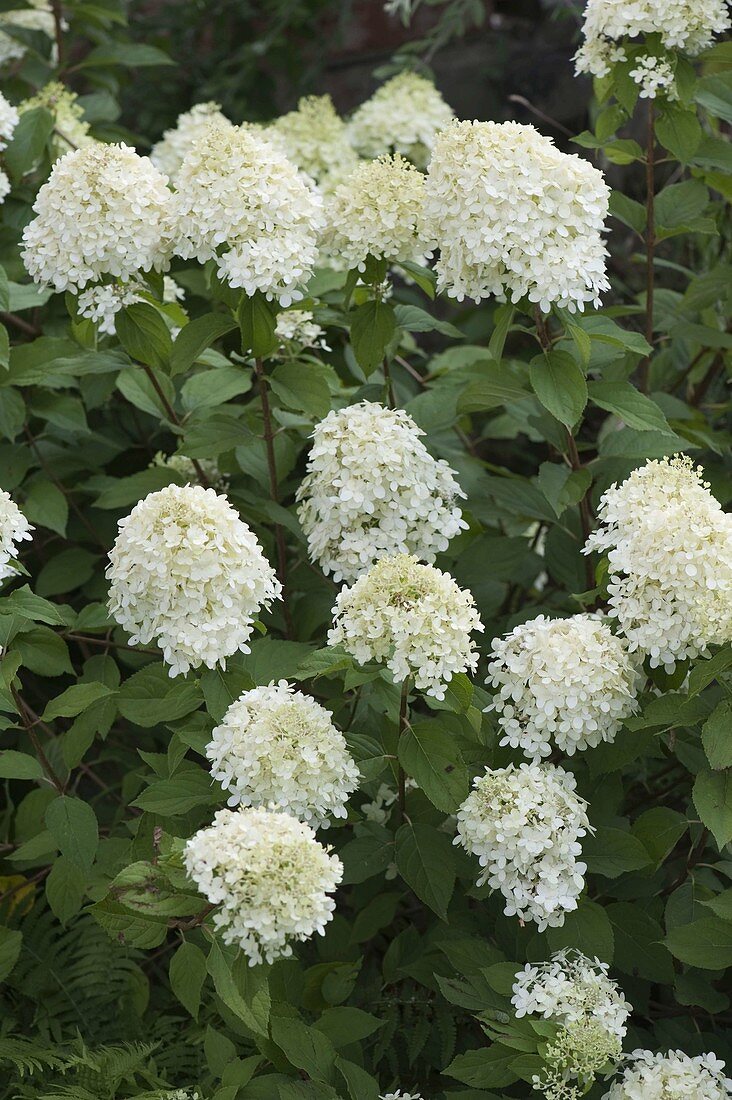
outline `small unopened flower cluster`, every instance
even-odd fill
[[[343,868],[340,860],[316,840],[313,829],[286,814],[257,809],[223,810],[217,812],[211,825],[198,831],[187,843],[184,856],[187,873],[207,899],[217,907],[212,916],[214,926],[221,932],[224,942],[238,944],[253,965],[292,955],[292,942],[305,940],[316,933],[323,934],[327,923],[332,919],[335,903],[330,896],[342,878]]]
[[[6,491],[0,489],[0,580],[4,579],[15,574],[17,570],[12,563],[17,553],[16,544],[22,541],[32,539],[31,533],[33,529],[24,515]]]
[[[22,255],[27,270],[36,282],[52,285],[56,291],[79,290],[110,275],[127,282],[140,270],[160,269],[166,266],[171,232],[171,198],[166,179],[146,157],[141,157],[131,148],[123,144],[104,145],[96,142],[67,154],[55,163],[47,182],[40,189],[33,208],[36,216],[23,231],[24,249]]]
[[[598,77],[605,76],[614,60],[624,60],[624,52],[619,55],[617,43],[651,34],[659,35],[662,45],[669,50],[681,50],[694,57],[711,44],[715,36],[730,28],[731,22],[727,0],[626,0],[588,0],[585,10],[583,25],[584,42],[575,58],[577,71],[590,73]]]
[[[19,120],[19,112],[17,108],[10,103],[2,93],[0,93],[0,151],[6,148],[12,138],[15,129]]]
[[[219,274],[233,288],[243,288],[249,296],[258,291],[286,306],[302,295],[301,287],[310,274],[317,255],[317,235],[321,226],[322,200],[307,184],[285,155],[249,128],[211,126],[191,148],[178,171],[175,204],[178,234],[175,246],[176,255],[201,262],[215,258]]]
[[[732,638],[732,516],[726,514],[688,457],[648,461],[620,485],[613,485],[602,497],[598,514],[600,528],[589,536],[584,552],[608,551],[610,612],[628,641],[630,650],[649,656],[651,667],[663,666],[672,672],[676,662],[700,655],[711,644],[723,644]]]
[[[578,1081],[584,1093],[599,1071],[620,1059],[626,1023],[632,1008],[608,974],[608,966],[597,959],[592,960],[579,951],[563,951],[555,954],[549,962],[536,966],[528,964],[518,973],[513,988],[512,1002],[518,1019],[528,1015],[539,1015],[560,1025],[558,1033],[545,1052],[546,1073],[534,1078],[534,1086],[549,1097],[571,1095],[569,1081]]]
[[[361,163],[350,176],[326,198],[326,228],[323,240],[325,252],[334,266],[363,271],[368,257],[390,261],[409,261],[420,264],[431,254],[433,246],[426,233],[424,217],[424,176],[399,154]]]
[[[401,154],[418,167],[424,169],[429,161],[437,134],[451,122],[454,116],[452,111],[432,82],[413,72],[402,72],[385,83],[353,113],[348,125],[350,141],[361,156],[373,158],[392,151]]]
[[[353,581],[379,558],[408,552],[430,563],[447,548],[450,539],[467,527],[456,501],[464,495],[448,463],[433,458],[422,441],[423,432],[406,412],[366,401],[331,413],[315,427],[307,474],[298,491],[300,521],[307,537],[310,556],[337,581]]]
[[[188,483],[196,484],[198,480],[198,473],[192,459],[182,454],[176,453],[166,455],[160,450],[149,464],[150,468],[155,467],[171,469],[182,475]],[[229,485],[228,479],[220,470],[215,460],[209,459],[198,459],[197,462],[205,477],[209,486],[219,493],[226,493]]]
[[[347,748],[344,737],[334,726],[330,713],[312,698],[295,689],[284,680],[278,683],[245,691],[228,709],[221,723],[213,731],[205,752],[212,765],[212,774],[230,794],[229,805],[255,806],[285,811],[316,828],[327,825],[329,817],[346,818],[346,801],[358,784],[359,772]]]
[[[675,85],[675,74],[672,66],[668,59],[647,55],[635,57],[635,68],[630,71],[629,75],[641,89],[639,94],[640,98],[655,99],[659,94],[665,94],[668,99],[677,99],[678,95]]]
[[[569,755],[605,741],[612,742],[625,719],[636,711],[639,677],[623,640],[615,636],[602,618],[592,614],[578,614],[566,619],[551,620],[542,615],[517,627],[505,637],[492,640],[493,660],[489,666],[488,682],[499,690],[489,709],[497,710],[503,734],[500,744],[521,749],[528,757],[549,757],[553,745]]]
[[[329,95],[304,97],[299,101],[297,109],[279,117],[265,130],[265,136],[276,144],[280,143],[288,159],[307,175],[324,191],[332,190],[335,185],[345,179],[358,165],[358,156],[350,144],[346,124],[337,113]]]
[[[328,635],[329,645],[342,645],[361,665],[371,660],[385,662],[397,683],[412,675],[417,688],[438,699],[444,698],[447,685],[454,675],[476,668],[477,652],[470,632],[483,630],[471,593],[459,588],[452,577],[430,565],[422,565],[412,555],[400,555],[381,559],[352,585],[339,593],[333,610],[334,624]]]
[[[724,1075],[725,1063],[711,1053],[692,1057],[680,1051],[670,1051],[667,1055],[655,1054],[647,1050],[637,1049],[631,1054],[621,1078],[615,1082],[604,1096],[604,1100],[680,1100],[727,1100],[732,1094],[732,1080]]]
[[[112,551],[106,575],[110,581],[109,608],[115,620],[131,634],[131,644],[158,642],[172,677],[201,665],[225,667],[226,658],[239,651],[248,652],[254,617],[280,595],[281,587],[255,536],[224,497],[200,486],[169,486],[142,499],[121,523]]]
[[[23,101],[19,108],[21,113],[40,107],[48,109],[54,115],[54,131],[52,137],[53,160],[57,159],[71,150],[91,143],[95,140],[89,135],[89,125],[84,119],[84,112],[76,94],[59,81],[55,81],[46,85],[33,96]]]
[[[458,834],[455,841],[477,857],[482,868],[477,885],[487,882],[494,889],[500,890],[506,900],[505,915],[536,922],[539,930],[563,925],[566,913],[576,909],[584,883],[585,864],[579,861],[581,850],[580,840],[590,828],[585,803],[575,792],[575,777],[560,768],[548,764],[524,763],[517,768],[513,765],[487,772],[475,780],[474,789],[458,811]]]
[[[152,162],[175,183],[178,172],[187,154],[199,139],[205,135],[211,127],[235,129],[234,125],[224,116],[218,103],[210,101],[194,105],[190,110],[179,115],[175,127],[165,131],[161,140],[153,146],[150,155]]]
[[[0,65],[22,58],[27,50],[26,44],[18,38],[7,32],[5,28],[23,30],[42,33],[53,40],[55,35],[54,18],[49,0],[29,0],[28,6],[22,9],[13,9],[0,12]],[[53,57],[57,53],[54,46]]]
[[[324,329],[315,321],[312,311],[306,310],[289,309],[279,313],[276,320],[275,333],[285,348],[300,351],[310,348],[326,351],[331,350],[326,341],[326,335]]]
[[[440,255],[436,265],[439,287],[460,301],[466,296],[478,301],[491,295],[516,302],[526,296],[546,313],[554,303],[573,311],[600,304],[600,293],[609,287],[605,268],[606,250],[602,235],[608,210],[609,190],[601,173],[584,159],[563,153],[533,127],[505,122],[454,122],[437,137],[426,181],[426,216],[431,235],[439,242]]]

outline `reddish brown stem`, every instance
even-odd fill
[[[161,402],[169,421],[177,426],[180,426],[180,419],[168,399],[158,381],[153,370],[146,364],[141,364],[149,380]],[[210,484],[199,462],[194,457],[191,461],[199,481],[204,488],[208,488]]]
[[[23,701],[15,688],[11,686],[11,692],[26,732],[40,763],[47,776],[60,795],[64,795],[65,787],[47,757],[33,727],[31,717],[36,717]]]

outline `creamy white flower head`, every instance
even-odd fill
[[[299,518],[307,538],[310,556],[337,581],[352,582],[382,557],[410,553],[429,563],[448,548],[450,539],[467,527],[457,502],[464,494],[447,462],[434,459],[422,441],[424,433],[404,410],[387,408],[379,404],[365,401],[328,414],[315,428],[307,473],[298,490]]]
[[[524,763],[494,770],[487,769],[485,775],[474,780],[474,789],[458,811],[456,842],[478,858],[481,868],[478,885],[488,882],[492,889],[501,891],[506,901],[505,916],[518,916],[521,921],[536,921],[539,930],[563,925],[566,913],[575,910],[584,885],[585,864],[579,860],[581,853],[580,840],[590,828],[585,803],[576,793],[576,780],[572,774],[550,764]]]
[[[678,95],[675,85],[675,74],[671,63],[666,59],[648,55],[636,57],[634,61],[636,67],[630,71],[629,75],[641,88],[639,98],[656,98],[659,93],[664,95],[671,100],[678,99]]]
[[[423,175],[399,154],[362,162],[355,171],[326,198],[326,227],[323,240],[324,249],[338,266],[363,271],[368,257],[390,261],[409,261],[420,264],[431,254],[433,245],[426,235],[424,213],[425,188]]]
[[[249,296],[258,291],[286,306],[302,296],[302,287],[309,277],[317,255],[317,238],[322,222],[322,200],[284,155],[250,128],[212,127],[196,142],[186,156],[177,177],[176,207],[179,233],[175,252],[186,259],[195,258],[202,262],[215,257],[219,274],[231,287],[243,289]]]
[[[211,825],[197,832],[187,843],[184,856],[187,873],[202,894],[217,907],[212,918],[225,943],[239,945],[252,965],[292,955],[292,942],[306,940],[316,933],[323,934],[336,906],[331,895],[342,878],[343,868],[340,860],[316,840],[313,829],[287,814],[251,809],[218,810]]]
[[[173,303],[185,300],[186,293],[185,289],[177,283],[172,277],[165,275],[163,281],[163,301],[166,303]]]
[[[380,1096],[379,1100],[422,1100],[421,1094],[404,1093],[400,1089],[395,1092],[390,1092]]]
[[[12,185],[8,176],[4,170],[0,169],[0,203],[4,202],[5,199],[12,189]]]
[[[289,309],[278,313],[276,322],[275,334],[284,345],[294,350],[300,351],[309,348],[327,351],[331,350],[326,342],[324,329],[315,321],[312,311],[307,310]]]
[[[692,1057],[678,1050],[665,1054],[654,1054],[648,1050],[637,1049],[631,1054],[621,1078],[615,1082],[604,1096],[604,1100],[725,1100],[732,1095],[732,1081],[724,1075],[725,1062],[710,1053]]]
[[[111,581],[108,604],[111,615],[131,634],[131,644],[158,642],[172,677],[201,665],[225,667],[226,658],[239,651],[249,652],[248,640],[260,609],[279,597],[282,589],[258,542],[226,498],[200,486],[168,486],[145,497],[119,525],[119,532],[110,554],[106,577]]]
[[[352,145],[364,157],[374,158],[387,153],[400,153],[421,169],[428,165],[437,134],[453,120],[454,114],[432,82],[413,72],[405,71],[390,79],[354,112],[348,124],[348,131]]]
[[[583,28],[584,42],[575,57],[577,71],[590,73],[598,77],[605,76],[608,70],[607,44],[650,34],[658,34],[665,48],[682,50],[693,56],[710,46],[716,35],[728,30],[732,23],[727,0],[588,0],[584,15]]]
[[[198,473],[192,459],[182,454],[176,453],[166,455],[160,450],[149,464],[149,468],[158,467],[171,469],[183,475],[189,483],[194,484],[198,481]],[[198,459],[197,463],[209,484],[218,493],[227,493],[229,485],[228,478],[221,472],[215,460],[209,459]]]
[[[164,173],[175,183],[178,172],[185,157],[198,140],[205,135],[212,126],[227,129],[235,129],[234,124],[230,122],[222,112],[219,103],[210,101],[197,104],[187,111],[179,114],[175,127],[165,131],[161,140],[154,145],[149,157],[159,170]]]
[[[602,617],[594,614],[578,614],[568,618],[552,620],[542,615],[518,626],[507,635],[492,641],[493,656],[487,682],[499,690],[487,710],[496,710],[504,734],[499,744],[521,749],[528,757],[548,757],[554,745],[567,755],[614,740],[624,720],[636,711],[640,677],[623,640],[614,635]]]
[[[33,538],[31,533],[33,529],[24,515],[6,491],[0,489],[0,581],[15,574],[17,570],[12,563],[17,554],[16,543]]]
[[[34,108],[43,107],[49,110],[54,116],[54,131],[51,144],[54,161],[73,149],[91,144],[94,140],[89,134],[89,125],[83,118],[84,112],[76,94],[59,81],[53,81],[46,85],[35,94],[21,103],[19,109],[21,114]]]
[[[98,327],[99,333],[113,335],[116,330],[116,317],[120,310],[135,303],[144,301],[140,285],[133,283],[100,284],[88,287],[79,294],[77,301],[77,307],[79,315],[94,322]]]
[[[610,611],[633,651],[649,657],[651,667],[663,666],[672,672],[676,662],[703,654],[709,644],[723,644],[732,638],[732,515],[725,513],[702,479],[702,468],[694,468],[690,457],[653,460],[638,468],[621,485],[614,484],[601,498],[598,516],[600,526],[589,538],[583,552],[608,552]]]
[[[2,93],[0,93],[0,150],[5,149],[12,138],[16,126],[19,120],[19,112],[17,108],[10,103]]]
[[[444,699],[446,687],[454,674],[476,669],[477,653],[471,632],[484,630],[469,591],[460,589],[452,577],[430,565],[420,564],[416,557],[403,554],[381,559],[349,588],[341,589],[333,609],[334,624],[328,635],[328,645],[342,645],[361,665],[371,660],[385,662],[397,683],[412,675],[417,688],[438,699]]]
[[[64,155],[54,166],[48,180],[40,189],[33,208],[37,215],[23,231],[24,248],[22,256],[27,270],[36,282],[48,284],[58,291],[78,290],[109,275],[127,281],[138,272],[166,267],[169,250],[171,197],[166,180],[146,157],[141,157],[127,145],[104,145],[96,142]]]
[[[55,33],[54,18],[49,0],[29,0],[29,6],[23,9],[14,9],[0,12],[0,65],[23,58],[27,50],[25,43],[10,33],[16,28],[23,30],[43,33],[53,41]],[[56,57],[56,49],[54,45],[51,56]]]
[[[546,313],[554,303],[573,311],[600,304],[600,294],[609,287],[605,266],[607,252],[602,235],[610,194],[601,172],[580,156],[564,154],[534,128],[513,122],[465,122],[454,122],[437,137],[426,180],[426,216],[430,234],[439,242],[440,254],[436,266],[439,288],[461,301],[466,296],[478,301],[491,295],[516,302],[526,296]]]
[[[308,176],[324,191],[330,190],[349,175],[358,164],[358,156],[350,144],[346,125],[336,111],[329,95],[304,97],[299,101],[297,109],[282,115],[268,126],[264,136],[271,138],[283,148],[289,160]]]
[[[284,681],[244,692],[228,709],[221,723],[214,728],[206,751],[213,775],[230,794],[229,806],[245,805],[284,811],[316,828],[329,825],[329,817],[346,818],[348,797],[358,787],[359,773],[340,731],[334,726],[331,714],[313,699]]]

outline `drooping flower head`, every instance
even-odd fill
[[[404,554],[381,559],[349,588],[341,589],[333,609],[334,623],[328,635],[328,645],[341,644],[361,665],[371,660],[385,662],[397,683],[412,675],[417,688],[438,699],[444,698],[447,685],[455,674],[474,669],[477,663],[477,654],[471,632],[484,630],[469,591],[460,589],[452,577],[430,565],[420,564],[416,557]]]
[[[624,720],[636,711],[639,675],[628,654],[626,644],[612,632],[602,617],[592,614],[578,614],[565,619],[551,620],[542,615],[518,626],[506,636],[492,641],[493,659],[489,667],[488,682],[498,690],[491,708],[497,711],[504,736],[499,744],[519,748],[529,757],[549,757],[553,745],[571,756],[578,750],[613,741]]]
[[[57,80],[47,84],[34,95],[22,102],[19,109],[21,113],[40,107],[46,108],[54,115],[54,131],[52,137],[52,152],[54,161],[71,150],[90,144],[95,140],[89,135],[89,123],[84,120],[84,111],[75,92]]]
[[[695,468],[688,457],[654,460],[637,469],[621,485],[614,484],[601,498],[598,516],[600,526],[589,538],[584,551],[608,552],[610,609],[631,649],[649,657],[651,667],[663,666],[672,672],[676,662],[700,655],[711,644],[723,644],[732,638],[732,519],[710,492],[700,467]]]
[[[200,263],[215,258],[220,276],[233,288],[242,288],[249,296],[258,291],[286,306],[302,296],[302,287],[309,277],[317,255],[317,237],[321,226],[322,200],[281,152],[251,128],[211,126],[188,152],[177,175],[176,212],[179,224],[175,252],[185,259],[196,258]]]
[[[678,1050],[672,1051],[665,1055],[647,1050],[638,1049],[633,1052],[620,1079],[613,1083],[603,1100],[684,1100],[727,1100],[732,1094],[732,1080],[724,1075],[725,1063],[711,1053],[692,1057]]]
[[[331,896],[342,878],[343,868],[339,859],[317,841],[311,827],[284,813],[275,813],[260,809],[225,809],[217,812],[211,825],[198,831],[187,843],[184,856],[187,873],[202,894],[218,907],[213,914],[213,922],[225,942],[239,945],[252,965],[292,955],[292,942],[306,940],[316,933],[323,934],[336,906]]]
[[[453,112],[431,81],[413,72],[405,71],[387,81],[353,113],[348,125],[351,143],[361,156],[373,158],[392,152],[401,154],[419,168],[426,168],[437,136],[453,119]]]
[[[17,108],[10,103],[2,93],[0,93],[0,150],[5,149],[11,140],[16,126],[19,120],[19,112]]]
[[[211,101],[197,104],[179,115],[175,127],[165,131],[161,140],[154,145],[150,154],[151,161],[175,183],[178,172],[185,157],[198,140],[212,127],[235,129],[234,124],[230,122],[222,112],[219,103]]]
[[[112,275],[124,281],[132,278],[137,272],[164,268],[169,254],[171,198],[166,179],[146,157],[141,157],[125,144],[107,145],[96,142],[67,154],[55,163],[47,182],[40,189],[33,208],[36,216],[23,231],[24,248],[22,255],[27,270],[36,282],[48,284],[58,291],[82,289],[88,284]]]
[[[582,838],[590,828],[585,803],[576,793],[575,776],[550,764],[524,763],[486,772],[475,780],[474,789],[459,809],[456,842],[478,858],[481,868],[478,885],[487,882],[495,890],[500,890],[506,900],[505,915],[536,922],[539,930],[563,925],[566,913],[575,910],[584,885],[585,864],[580,861]]]
[[[537,966],[528,964],[517,974],[513,989],[512,1002],[518,1019],[528,1015],[536,1015],[560,1024],[559,1032],[546,1051],[544,1057],[546,1072],[534,1079],[535,1086],[550,1096],[563,1094],[556,1089],[568,1080],[576,1080],[583,1086],[589,1086],[594,1081],[596,1074],[608,1064],[617,1063],[621,1056],[622,1042],[627,1030],[626,1024],[632,1008],[608,974],[608,965],[589,958],[579,950],[555,952],[550,961]]]
[[[308,540],[309,553],[334,580],[352,582],[382,557],[408,553],[430,563],[447,548],[451,538],[467,527],[456,501],[464,495],[448,463],[433,458],[422,441],[424,433],[404,410],[389,409],[377,403],[365,401],[328,414],[315,428],[307,473],[298,491],[299,518]]]
[[[205,752],[211,763],[213,776],[230,792],[229,805],[253,806],[284,811],[316,828],[328,824],[328,817],[346,818],[346,801],[358,784],[359,772],[348,750],[344,737],[334,725],[330,713],[311,697],[296,690],[284,680],[279,683],[246,691],[228,709],[221,723],[213,731]]]
[[[425,186],[422,174],[399,154],[363,162],[326,199],[326,227],[323,240],[325,250],[336,266],[363,271],[369,256],[391,262],[406,261],[421,264],[431,254],[432,246],[426,235],[424,213]]]
[[[454,122],[437,137],[426,180],[426,217],[431,235],[439,242],[440,254],[436,264],[439,288],[461,301],[466,296],[477,301],[490,296],[515,302],[526,296],[546,313],[554,303],[573,311],[600,304],[600,294],[609,287],[605,269],[606,249],[602,236],[610,194],[601,172],[581,157],[563,153],[533,127],[505,122]]]
[[[6,491],[0,489],[0,581],[17,573],[16,568],[11,564],[16,557],[16,543],[33,538],[31,533],[33,529],[24,515]]]
[[[226,658],[239,651],[249,652],[248,642],[257,613],[280,595],[281,587],[255,536],[224,497],[200,486],[168,486],[145,497],[119,525],[119,533],[111,551],[106,576],[110,580],[109,609],[115,620],[131,634],[131,644],[158,642],[172,676],[202,665],[225,667]]]
[[[265,136],[280,144],[289,160],[310,177],[324,191],[331,190],[354,170],[358,163],[358,156],[350,144],[346,125],[336,111],[330,95],[301,97],[296,109],[281,116],[266,128]]]

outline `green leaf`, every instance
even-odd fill
[[[518,1079],[511,1067],[516,1057],[516,1051],[498,1044],[493,1045],[473,1050],[457,1055],[443,1072],[465,1084],[478,1088],[505,1087]]]
[[[537,357],[530,363],[530,381],[534,391],[544,407],[569,430],[578,423],[587,402],[588,392],[585,376],[572,355],[561,351],[552,351],[546,355]]]
[[[697,84],[695,94],[695,101],[707,110],[714,116],[727,122],[732,122],[732,71],[704,76]]]
[[[256,1035],[267,1038],[267,1022],[269,998],[265,986],[253,984],[248,996],[243,995],[232,971],[232,952],[230,948],[223,949],[214,938],[207,960],[207,970],[213,981],[217,994],[231,1012],[245,1023]]]
[[[8,779],[39,780],[43,778],[44,774],[43,769],[38,760],[34,757],[22,752],[7,749],[0,752],[0,778]]]
[[[467,768],[455,743],[455,735],[436,721],[420,721],[410,726],[402,733],[398,748],[399,760],[406,773],[415,779],[419,787],[436,807],[446,813],[454,813],[468,795],[469,785]]]
[[[171,960],[169,968],[169,979],[173,993],[194,1019],[198,1019],[202,987],[207,973],[206,956],[194,943],[185,940],[176,951]]]
[[[53,483],[49,481],[35,481],[30,489],[23,506],[24,513],[33,524],[47,528],[65,537],[69,511],[67,500],[63,492]]]
[[[234,330],[237,326],[235,320],[229,315],[218,313],[208,313],[191,321],[180,330],[174,341],[170,358],[171,375],[184,373],[196,362],[203,351],[223,336]]]
[[[278,341],[275,334],[276,318],[276,308],[260,291],[251,296],[243,294],[237,310],[237,319],[241,335],[242,354],[249,354],[258,359],[264,358],[277,348]]]
[[[140,949],[147,950],[160,946],[167,934],[168,921],[167,917],[149,913],[140,913],[128,908],[119,902],[108,896],[92,906],[90,911],[100,925],[116,943]]]
[[[625,873],[647,867],[650,862],[649,856],[641,841],[630,833],[614,828],[598,826],[594,836],[588,835],[583,844],[583,856],[590,872],[609,878],[615,878]]]
[[[622,191],[612,190],[609,205],[610,214],[618,219],[641,235],[645,232],[646,221],[646,210],[642,204],[628,197]]]
[[[655,209],[657,227],[672,228],[691,225],[702,213],[709,204],[709,194],[707,188],[698,180],[687,180],[680,183],[667,186],[656,196]]]
[[[453,325],[434,317],[424,309],[414,305],[399,304],[394,307],[394,313],[398,327],[411,332],[422,332],[435,331],[455,339],[463,339],[463,333]]]
[[[0,926],[0,982],[4,981],[11,973],[18,959],[22,943],[22,932],[13,930],[6,927]]]
[[[485,374],[471,382],[460,392],[457,403],[457,413],[466,414],[490,410],[504,405],[523,400],[531,396],[526,380],[508,365],[487,360]]]
[[[46,897],[53,913],[62,924],[67,924],[69,920],[79,912],[83,903],[85,887],[85,874],[74,862],[62,855],[56,860],[46,881],[45,886]]]
[[[436,280],[436,275],[432,269],[410,261],[400,260],[399,267],[408,273],[412,280],[430,299],[434,300],[435,296]]]
[[[45,824],[63,855],[82,872],[88,872],[93,864],[99,840],[97,819],[93,810],[89,804],[79,799],[66,796],[61,796],[49,804],[45,814]]]
[[[578,909],[567,913],[563,925],[558,928],[549,928],[546,933],[548,942],[552,951],[558,951],[567,948],[577,948],[591,957],[598,957],[602,961],[612,963],[614,950],[614,939],[613,930],[606,912],[601,906],[586,898],[580,900]]]
[[[27,584],[13,591],[9,596],[3,598],[2,608],[4,614],[13,613],[33,621],[38,621],[57,626],[69,625],[70,619],[60,606],[37,595],[31,591]],[[67,607],[65,612],[70,612],[71,620],[73,620],[73,613]]]
[[[150,493],[157,491],[170,484],[182,484],[184,480],[183,475],[171,468],[154,466],[126,477],[117,479],[107,488],[102,491],[94,502],[94,506],[101,509],[119,509],[135,504]]]
[[[630,427],[640,431],[654,430],[671,433],[666,418],[658,405],[629,382],[619,381],[614,382],[600,381],[591,381],[588,387],[590,401],[598,406],[616,415]]]
[[[54,115],[46,107],[36,107],[22,113],[14,131],[12,140],[3,153],[3,164],[13,179],[19,180],[36,166],[43,153],[54,126]]]
[[[284,405],[290,408],[303,411],[318,419],[324,418],[330,410],[330,390],[327,379],[327,370],[310,363],[292,363],[286,362],[278,365],[270,377],[269,382],[273,391]]]
[[[221,792],[214,786],[210,776],[201,769],[197,768],[177,775],[169,779],[161,779],[153,783],[133,801],[132,805],[149,812],[164,816],[175,816],[183,814],[197,806],[206,805],[214,805],[222,800]]]
[[[448,836],[429,825],[417,822],[413,824],[403,824],[396,833],[396,863],[401,876],[419,898],[444,920],[447,916],[447,910],[455,884],[455,859],[453,846]]]
[[[732,966],[732,922],[715,916],[703,918],[671,929],[666,938],[665,943],[673,956],[686,964],[702,969],[719,970]]]
[[[42,716],[45,721],[51,721],[60,717],[73,717],[81,713],[98,700],[114,694],[113,689],[102,683],[94,682],[76,684],[67,689],[49,703]]]
[[[273,1016],[271,1020],[271,1038],[285,1054],[289,1062],[298,1069],[303,1070],[314,1080],[328,1083],[332,1078],[336,1054],[335,1049],[327,1036],[313,1027],[309,1027],[297,1018]]]
[[[655,863],[664,861],[688,828],[688,822],[683,815],[669,808],[658,806],[645,811],[633,824],[632,832],[642,843]]]
[[[699,773],[695,781],[692,793],[694,804],[704,825],[711,831],[720,849],[732,840],[732,770],[718,771],[707,769]]]
[[[350,1100],[379,1100],[380,1095],[378,1081],[360,1066],[339,1056],[335,1060],[336,1067],[346,1083]]]
[[[119,709],[124,718],[143,728],[150,728],[161,723],[175,721],[196,709],[203,702],[200,687],[194,682],[181,683],[177,680],[172,680],[163,666],[155,664],[146,667],[129,677],[122,686],[119,698]]]
[[[705,723],[702,730],[702,741],[707,758],[712,769],[720,770],[732,767],[732,702],[728,699],[721,701],[710,717]]]
[[[608,905],[606,911],[614,932],[615,944],[613,965],[628,974],[663,984],[670,984],[673,980],[673,964],[667,949],[662,943],[663,933],[660,925],[637,905],[625,902]]]
[[[690,697],[694,697],[732,666],[732,645],[727,644],[710,658],[703,659],[697,662],[689,675],[688,686],[687,690]]]
[[[655,128],[657,137],[661,144],[679,160],[684,163],[688,163],[693,157],[699,147],[702,135],[702,129],[695,111],[677,108],[667,103],[661,117],[657,119]]]
[[[166,370],[169,365],[172,351],[172,342],[169,330],[159,312],[148,303],[135,303],[121,310],[116,317],[116,332],[121,344],[132,359],[154,368]]]
[[[168,54],[154,46],[142,43],[122,42],[108,42],[92,50],[82,61],[77,63],[78,68],[106,67],[117,65],[127,68],[136,68],[174,64],[173,60]]]
[[[364,371],[371,372],[383,362],[386,349],[396,329],[396,319],[394,309],[390,304],[380,301],[372,300],[358,307],[351,315],[350,335],[354,354],[358,363]]]

